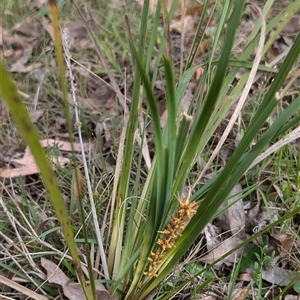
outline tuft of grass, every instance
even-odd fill
[[[207,267],[189,262],[188,258],[192,248],[200,240],[203,228],[219,214],[219,208],[235,185],[242,180],[245,184],[244,193],[250,194],[267,175],[281,188],[286,202],[278,198],[272,203],[281,209],[280,218],[236,247],[231,252],[282,224],[297,235],[292,217],[299,212],[299,192],[296,188],[299,180],[299,160],[290,144],[275,153],[276,161],[269,155],[262,161],[256,161],[259,155],[284,138],[299,125],[300,97],[292,97],[287,100],[276,98],[276,92],[280,90],[299,55],[299,35],[279,70],[253,63],[250,57],[262,39],[258,34],[265,17],[257,15],[257,22],[243,50],[234,60],[232,55],[238,27],[244,10],[244,1],[223,2],[214,39],[207,60],[196,65],[194,52],[205,36],[196,34],[185,68],[180,67],[179,73],[170,55],[171,42],[168,27],[179,1],[175,1],[169,13],[165,9],[166,1],[161,2],[164,9],[164,33],[157,44],[161,4],[150,18],[149,1],[145,1],[140,18],[132,18],[131,6],[123,7],[127,18],[119,19],[110,27],[111,22],[122,10],[112,10],[111,3],[105,3],[100,9],[96,1],[92,3],[90,10],[84,1],[76,4],[80,10],[99,18],[103,30],[94,37],[99,48],[92,58],[100,68],[94,72],[104,74],[109,67],[109,78],[119,77],[125,67],[134,76],[129,111],[125,106],[121,132],[117,129],[118,146],[113,151],[116,165],[112,176],[104,166],[107,153],[99,152],[102,171],[95,164],[93,154],[86,163],[82,152],[82,166],[78,164],[74,153],[67,169],[59,169],[54,173],[44,152],[39,146],[37,134],[14,84],[2,61],[0,71],[3,78],[0,85],[0,91],[25,141],[30,147],[40,168],[43,181],[35,178],[34,185],[43,196],[34,196],[26,182],[16,182],[20,201],[9,202],[16,196],[13,184],[2,193],[1,204],[5,217],[0,222],[1,236],[6,242],[12,238],[17,242],[8,251],[2,246],[1,253],[9,254],[10,265],[1,262],[1,268],[29,281],[30,288],[56,297],[57,290],[49,283],[43,284],[37,275],[30,275],[29,269],[40,268],[39,257],[50,257],[59,263],[69,277],[79,277],[87,299],[96,299],[96,281],[103,280],[109,293],[117,299],[143,299],[152,294],[158,299],[167,299],[184,289],[193,297],[208,285],[218,284],[218,277],[209,270],[215,263]],[[47,99],[63,99],[56,104],[44,103],[49,112],[60,110],[59,114],[65,116],[69,139],[73,140],[73,130],[81,127],[83,112],[73,127],[68,101],[64,55],[70,73],[69,48],[62,50],[56,3],[51,0],[58,74],[50,74],[44,85]],[[258,97],[247,105],[248,115],[240,110],[231,127],[224,125],[224,119],[242,91],[252,85],[251,77],[257,70],[272,73],[274,81],[260,90]],[[223,162],[219,152],[225,144],[219,144],[215,154],[213,140],[220,141],[215,132],[224,127],[242,134],[237,147],[232,146],[232,155]],[[165,127],[161,128],[159,106],[153,88],[157,79],[162,73],[168,117]],[[205,69],[188,110],[182,114],[181,106],[188,84],[199,67]],[[256,262],[254,282],[263,298],[261,272],[269,258],[262,247],[259,257],[251,258],[251,263]],[[266,28],[268,34],[281,17],[286,16],[286,23],[298,4],[292,2],[286,9],[269,21]],[[68,12],[73,11],[71,3],[61,1],[61,19],[76,19],[76,15],[68,16]],[[265,54],[282,28],[280,27],[257,55]],[[148,123],[152,126],[154,147],[149,141],[147,135]],[[236,279],[241,267],[241,261],[232,272],[232,280]],[[245,71],[236,85],[235,75],[242,66]],[[76,95],[83,92],[70,87],[77,108]],[[266,1],[263,13],[267,14],[273,1]],[[59,155],[58,149],[48,149],[47,155]],[[125,97],[116,89],[118,100],[124,104]],[[265,207],[269,206],[267,196],[261,192]],[[103,66],[99,54],[105,56],[107,66]],[[269,121],[275,109],[279,111],[273,121]],[[213,175],[206,179],[204,170],[209,170]],[[150,154],[145,145],[156,148]],[[199,34],[204,21],[203,17],[197,30]],[[157,61],[153,69],[151,62],[154,55]],[[76,246],[85,247],[79,255]],[[229,299],[233,289],[232,284],[228,289]],[[81,133],[79,129],[75,134],[81,141]],[[50,125],[46,120],[45,136]],[[80,59],[82,53],[76,53],[76,60]],[[199,163],[200,159],[208,163],[204,166]],[[91,285],[92,296],[86,285]],[[55,88],[51,88],[51,82],[55,82]],[[99,250],[95,258],[95,246]],[[146,168],[144,161],[150,162]],[[198,250],[196,258],[202,253]]]

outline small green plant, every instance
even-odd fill
[[[260,254],[256,253],[255,254],[257,260],[254,262],[253,279],[258,288],[258,299],[263,299],[262,295],[263,281],[262,276],[262,272],[264,268],[272,268],[271,260],[274,259],[275,255],[275,251],[273,251],[271,255],[267,255],[266,253],[268,249],[268,245],[265,245],[260,248]]]

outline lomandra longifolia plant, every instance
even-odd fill
[[[264,42],[265,36],[280,19],[286,22],[299,7],[300,3],[292,3],[266,25],[264,15],[268,14],[272,1],[267,1],[263,13],[253,4],[249,5],[257,17],[257,23],[238,59],[231,59],[232,50],[245,6],[245,1],[223,1],[210,56],[202,65],[195,65],[194,58],[203,36],[201,28],[205,25],[201,17],[186,66],[179,80],[175,78],[170,53],[169,25],[179,1],[174,0],[172,6],[168,11],[166,1],[157,1],[156,11],[150,18],[149,1],[144,0],[138,38],[132,36],[128,18],[124,15],[128,25],[127,34],[131,53],[134,82],[129,110],[124,112],[124,127],[120,140],[111,198],[107,199],[109,220],[99,225],[106,229],[100,232],[98,225],[94,229],[101,256],[100,265],[95,266],[103,277],[107,290],[114,299],[142,300],[156,293],[158,287],[177,265],[200,235],[206,224],[212,220],[232,189],[264,150],[272,143],[282,137],[300,122],[300,96],[291,101],[268,129],[261,130],[280,99],[278,93],[300,52],[300,36],[298,35],[279,71],[260,65],[261,55],[267,51],[270,44]],[[233,104],[246,97],[258,69],[276,74],[273,81],[252,118],[248,128],[231,157],[222,170],[214,174],[213,178],[201,186],[195,184],[186,197],[185,189],[189,184],[189,175],[198,157],[202,155],[207,144]],[[16,124],[34,156],[68,245],[75,270],[87,299],[96,299],[96,288],[95,273],[89,262],[89,274],[84,274],[65,204],[54,173],[39,143],[38,135],[15,85],[1,60],[0,65],[0,93],[7,104]],[[59,80],[68,119],[68,127],[72,127],[72,120],[69,113],[68,90],[65,79],[65,63],[63,55],[69,57],[68,48],[63,53],[56,1],[50,0]],[[161,63],[163,66],[168,116],[165,126],[161,127],[158,105],[153,92],[154,83]],[[182,112],[182,102],[192,76],[199,67],[204,69],[198,88],[197,100],[195,96],[186,112]],[[149,121],[153,130],[156,155],[150,160],[146,150],[147,138],[145,132]],[[159,32],[160,12],[163,11],[164,35],[156,45]],[[238,84],[234,84],[236,74],[241,66],[245,70]],[[147,111],[140,110],[142,99],[147,99]],[[176,291],[176,289],[160,297],[164,299],[170,298]],[[100,45],[95,44],[96,52],[103,58]],[[89,191],[90,202],[93,209],[93,192]],[[150,68],[153,55],[156,55],[156,64]],[[98,223],[98,216],[93,212],[94,224]],[[210,1],[206,1],[202,11],[207,10]],[[289,212],[288,216],[298,213],[300,209]],[[253,52],[256,56],[253,61],[248,58]],[[204,86],[208,87],[206,94],[200,89]],[[86,246],[90,245],[86,230]],[[148,162],[146,171],[143,165],[144,160]],[[86,176],[88,182],[89,171]]]
[[[264,17],[258,8],[254,7],[258,20],[256,31],[250,38],[240,59],[245,62],[256,46],[260,49],[250,70],[245,73],[238,86],[230,92],[229,88],[239,67],[229,67],[229,60],[237,30],[244,7],[243,1],[228,1],[224,5],[216,33],[213,50],[221,40],[221,34],[225,35],[223,48],[215,67],[211,64],[204,65],[206,70],[203,76],[210,76],[208,91],[198,106],[194,115],[182,114],[181,103],[189,81],[198,66],[186,69],[176,86],[170,57],[163,59],[165,69],[166,97],[168,116],[166,126],[161,129],[157,102],[153,94],[152,84],[147,74],[148,66],[143,63],[149,61],[145,41],[141,39],[137,51],[130,38],[131,48],[136,61],[135,82],[124,151],[123,169],[121,171],[115,205],[113,230],[108,259],[109,270],[116,282],[110,290],[114,293],[124,285],[130,289],[126,291],[126,299],[142,299],[152,292],[185,254],[194,241],[198,238],[206,224],[211,221],[231,190],[267,145],[284,133],[278,131],[284,123],[288,122],[288,128],[292,128],[299,119],[292,111],[299,109],[299,98],[295,99],[286,110],[260,138],[250,151],[249,146],[257,136],[265,122],[277,104],[275,94],[280,88],[298,55],[299,45],[296,45],[297,39],[268,92],[264,98],[241,142],[223,170],[199,190],[192,190],[189,198],[182,197],[184,188],[188,181],[189,173],[197,156],[201,155],[204,147],[230,108],[230,103],[224,104],[223,99],[226,94],[231,93],[229,98],[235,99],[244,88],[249,90],[248,77],[254,76],[259,64],[259,56],[263,50],[265,31],[259,36],[257,29],[265,30]],[[128,186],[133,153],[133,137],[129,134],[138,126],[137,121],[141,82],[143,85],[151,118],[155,141],[155,155],[141,194]],[[162,2],[165,24],[171,18],[172,10],[167,14],[164,0]],[[144,2],[143,19],[148,15],[148,4]],[[142,156],[142,145],[139,152]],[[146,35],[141,31],[141,37]]]

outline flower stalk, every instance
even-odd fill
[[[147,271],[143,274],[149,277],[158,277],[158,272],[159,266],[166,252],[171,249],[175,247],[175,242],[181,235],[184,229],[192,217],[196,212],[196,202],[190,202],[188,197],[185,199],[179,202],[179,206],[177,212],[172,216],[171,221],[167,224],[166,229],[162,231],[157,241],[157,248],[155,252],[151,252],[150,256],[148,257],[149,265]]]

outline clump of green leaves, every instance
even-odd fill
[[[116,169],[112,196],[109,209],[110,217],[106,233],[107,241],[107,257],[103,252],[101,258],[107,286],[112,296],[119,299],[144,299],[158,287],[199,236],[207,223],[213,219],[220,206],[243,175],[267,146],[281,137],[299,122],[300,97],[293,100],[267,130],[261,134],[264,124],[280,100],[275,98],[275,93],[279,90],[297,58],[300,52],[300,34],[296,39],[284,62],[267,92],[264,96],[242,139],[222,171],[200,188],[194,186],[188,198],[183,198],[183,191],[189,180],[189,174],[197,157],[203,153],[206,145],[241,91],[245,88],[253,64],[247,60],[258,44],[260,20],[256,26],[239,58],[235,61],[230,58],[244,7],[245,1],[226,1],[223,6],[209,60],[201,65],[192,67],[193,58],[191,54],[188,65],[178,81],[175,77],[169,51],[163,56],[164,49],[171,49],[168,34],[169,23],[179,1],[174,1],[170,11],[166,12],[166,1],[162,1],[164,17],[165,36],[161,39],[158,51],[156,68],[150,78],[149,71],[157,34],[161,8],[160,0],[153,20],[153,29],[150,41],[146,40],[149,16],[149,1],[145,1],[143,9],[139,44],[135,45],[128,29],[128,38],[133,59],[134,73],[134,83],[130,111],[125,113],[124,138],[120,141],[119,156]],[[73,262],[87,298],[91,300],[81,268],[71,226],[62,197],[57,185],[55,175],[38,143],[38,137],[26,110],[9,75],[1,61],[0,71],[4,79],[0,84],[0,92],[7,103],[23,137],[34,155],[61,225],[73,258]],[[140,187],[142,170],[143,152],[143,142],[135,153],[135,132],[139,132],[142,141],[145,141],[145,123],[151,117],[155,146],[155,156],[147,173],[145,183]],[[160,61],[164,67],[168,119],[165,127],[161,128],[158,105],[153,92],[153,87]],[[198,87],[205,83],[208,87],[207,93],[201,93],[197,106],[195,97],[186,113],[182,113],[182,100],[193,75],[198,67],[205,69]],[[55,39],[61,86],[63,92],[69,129],[71,126],[67,97],[61,44],[57,18],[53,17],[55,32]],[[238,85],[231,89],[236,73],[242,65],[246,70]],[[270,258],[266,256],[264,247],[257,266],[257,274],[260,267],[266,264]],[[140,112],[142,94],[147,98],[148,110],[146,116]],[[133,159],[135,155],[138,161],[133,185],[132,181]],[[216,52],[217,44],[225,37],[221,55]],[[300,208],[296,208],[274,224],[299,212]],[[95,298],[95,283],[90,265],[89,272]],[[57,14],[53,0],[50,2],[53,15]],[[197,35],[193,44],[196,49],[201,36]],[[267,15],[271,0],[265,5]],[[294,3],[289,7],[288,12],[298,5]],[[269,32],[275,19],[266,27]],[[183,209],[185,214],[184,222],[176,222],[182,219]],[[171,297],[176,289],[164,297]],[[208,270],[202,268],[197,275]],[[228,95],[228,103],[222,100]],[[250,148],[254,139],[257,143]],[[197,107],[192,115],[193,106]],[[268,51],[266,45],[262,51]],[[182,208],[185,203],[188,207]],[[263,66],[258,67],[265,70]]]

